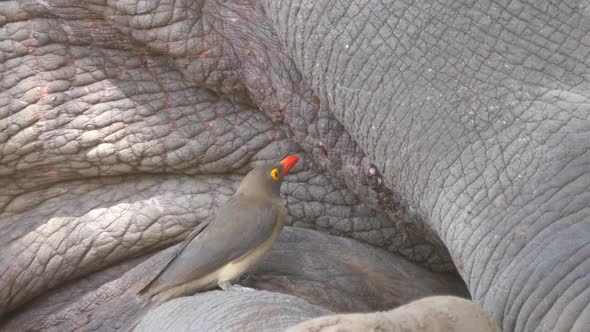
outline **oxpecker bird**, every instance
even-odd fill
[[[239,286],[234,286],[230,283],[237,279],[258,261],[269,249],[283,228],[287,211],[280,198],[280,188],[284,177],[300,158],[296,156],[288,156],[279,162],[269,165],[256,167],[245,176],[234,195],[216,211],[215,218],[208,224],[202,223],[186,239],[174,257],[160,273],[140,291],[138,295],[148,297],[149,301],[123,329],[129,331],[135,327],[149,310],[171,299],[218,287],[224,290],[239,289]]]

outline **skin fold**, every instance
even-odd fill
[[[584,1],[388,1],[153,1],[0,1],[0,330],[116,330],[141,305],[132,292],[140,289],[165,263],[172,249],[234,193],[242,177],[253,168],[295,153],[303,158],[280,189],[287,211],[287,227],[265,259],[242,284],[266,291],[260,297],[212,292],[184,299],[201,316],[214,316],[204,297],[237,312],[249,306],[264,308],[264,316],[236,315],[227,330],[242,328],[249,321],[270,327],[287,327],[324,314],[383,312],[429,295],[468,295],[505,331],[583,331],[590,323],[590,261],[589,102],[589,7]],[[156,316],[145,328],[183,324],[216,324],[217,320],[192,323],[182,316]],[[362,324],[374,315],[348,317]],[[274,306],[280,314],[268,314]]]
[[[285,227],[269,253],[254,270],[235,283],[258,290],[267,289],[273,300],[261,300],[258,296],[227,295],[233,291],[199,293],[208,299],[198,311],[202,311],[199,316],[207,317],[214,314],[206,310],[214,308],[207,301],[223,302],[229,296],[235,300],[233,310],[248,312],[235,318],[233,330],[239,331],[246,324],[281,324],[285,317],[278,315],[266,316],[257,323],[252,323],[251,315],[265,307],[271,310],[276,306],[290,308],[289,303],[282,294],[293,294],[289,298],[298,298],[299,308],[296,316],[286,319],[294,324],[302,320],[293,321],[300,315],[309,318],[318,316],[316,308],[322,308],[321,315],[336,312],[365,312],[395,307],[414,299],[432,295],[454,294],[464,297],[468,296],[462,282],[450,274],[429,271],[384,250],[349,239],[330,235],[313,230]],[[29,309],[15,315],[3,326],[4,330],[26,329],[91,331],[96,330],[117,330],[131,320],[144,301],[136,295],[167,263],[177,250],[178,244],[145,259],[123,266],[110,268],[110,279],[96,280],[81,280],[71,285],[63,286],[31,304]],[[195,329],[203,321],[194,319],[195,313],[187,313],[184,323],[172,321],[163,323],[182,328],[180,324],[194,324]],[[210,328],[225,330],[223,325],[215,326],[220,320],[214,319],[206,322]],[[229,308],[219,305],[215,309],[225,313]],[[182,310],[176,307],[173,311],[181,315]],[[149,313],[144,320],[149,320],[153,313]],[[246,310],[251,304],[254,308]]]
[[[490,317],[471,301],[459,298],[447,296],[438,296],[421,299],[410,303],[391,311],[371,314],[348,314],[327,316],[307,321],[287,329],[286,332],[336,331],[346,330],[351,331],[367,331],[371,330],[390,331],[447,331],[452,332],[467,331],[496,332],[500,331]]]

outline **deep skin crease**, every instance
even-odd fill
[[[298,161],[298,156],[288,156],[279,162],[254,168],[243,179],[235,194],[223,205],[218,210],[212,222],[200,224],[185,240],[174,257],[159,274],[137,294],[150,299],[122,330],[131,331],[150,310],[171,299],[218,287],[227,291],[244,289],[230,284],[246,272],[267,253],[283,228],[287,211],[280,198],[280,188],[285,176]]]

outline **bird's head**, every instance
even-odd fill
[[[286,176],[291,168],[298,162],[299,158],[294,155],[290,155],[278,162],[269,165],[259,166],[250,171],[243,179],[236,193],[239,194],[262,195],[273,197],[278,197],[280,192],[280,187],[283,181],[284,176]]]

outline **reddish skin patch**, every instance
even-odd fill
[[[273,117],[273,123],[278,124],[286,124],[285,119],[283,114],[279,112],[280,113],[277,113],[273,114],[272,119]]]
[[[196,58],[194,55],[192,58],[200,59],[204,59],[213,58],[214,57],[214,53],[209,49],[197,55]],[[204,44],[203,46],[204,48],[208,48],[209,46],[208,44]]]
[[[286,115],[284,115],[282,119],[282,123],[283,125],[287,125],[290,124],[290,118]]]
[[[47,86],[41,86],[40,89],[41,98],[43,98],[47,96],[48,94],[48,90]]]
[[[328,151],[326,146],[321,142],[318,143],[320,150],[325,158],[328,158]]]
[[[53,164],[43,165],[43,170],[50,176],[57,176],[57,172],[54,165]]]

